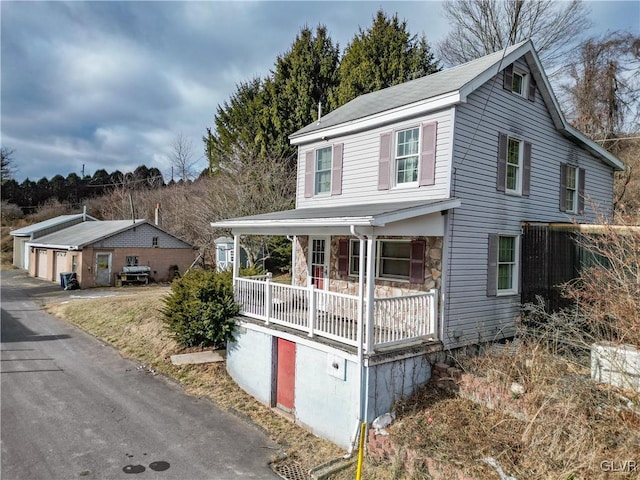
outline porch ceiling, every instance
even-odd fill
[[[371,204],[347,205],[331,207],[320,207],[302,208],[259,215],[234,218],[210,223],[213,228],[229,228],[235,234],[270,235],[331,235],[350,234],[351,225],[356,227],[360,233],[366,234],[383,233],[388,228],[395,226],[406,225],[409,230],[415,230],[407,226],[413,218],[439,213],[460,206],[460,199],[451,198],[442,200],[418,201]]]

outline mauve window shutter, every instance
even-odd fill
[[[503,74],[504,72],[503,83],[503,88],[506,90],[512,91],[513,87],[513,64],[510,64],[504,69]]]
[[[562,163],[560,166],[560,192],[559,207],[560,211],[566,211],[566,170],[567,164]]]
[[[423,284],[425,279],[425,258],[426,244],[425,240],[420,239],[416,240],[412,240],[410,244],[410,270],[409,275],[411,283],[419,284]]]
[[[496,187],[497,191],[505,192],[506,167],[507,147],[507,142],[508,136],[503,133],[499,133],[499,144],[498,148],[497,169],[497,176]]]
[[[380,135],[380,146],[378,170],[378,190],[388,190],[390,187],[390,172],[391,150],[391,142],[392,132],[387,132]]]
[[[488,252],[487,287],[487,296],[497,296],[498,257],[499,235],[495,234],[490,234],[488,240]]]
[[[532,144],[528,142],[524,142],[523,161],[523,177],[522,196],[530,196],[530,188],[531,166],[531,158]]]
[[[437,122],[427,123],[422,125],[422,145],[420,159],[419,186],[427,186],[435,184],[436,141],[437,129]]]
[[[585,182],[586,178],[585,177],[586,173],[584,168],[579,168],[578,189],[578,213],[583,215],[585,204]]]
[[[344,144],[340,143],[333,146],[332,172],[331,187],[331,195],[339,195],[342,193],[343,159],[343,154]]]
[[[314,174],[314,151],[312,150],[306,152],[305,157],[305,185],[304,189],[306,198],[309,198],[313,196],[313,192],[314,184],[313,186]]]
[[[535,101],[536,85],[535,81],[532,74],[529,75],[528,94],[528,100],[533,101],[531,102]]]
[[[348,276],[349,254],[349,239],[339,239],[338,244],[338,273],[343,276]]]

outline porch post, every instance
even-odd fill
[[[240,254],[239,249],[240,251],[240,236],[234,233],[234,255],[232,269],[233,267],[233,284],[235,288],[236,282],[237,277],[238,279],[239,274]]]
[[[366,353],[373,353],[375,345],[374,336],[374,309],[375,287],[375,278],[376,236],[372,235],[367,238],[367,269],[366,267],[367,281],[366,304],[367,308],[366,313],[366,320],[365,324],[367,329],[366,334]]]

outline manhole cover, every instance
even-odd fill
[[[288,480],[309,480],[310,478],[308,474],[302,466],[296,462],[284,462],[273,465],[273,471],[277,474],[282,478]]]

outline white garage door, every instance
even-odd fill
[[[38,249],[36,252],[36,276],[45,279],[49,279],[48,270],[47,260],[47,256],[48,250]]]
[[[55,252],[54,281],[58,281],[61,273],[67,273],[67,252]]]

